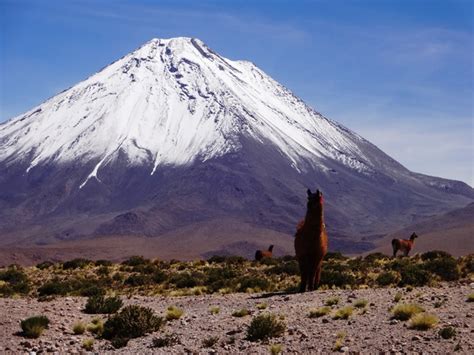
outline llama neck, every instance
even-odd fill
[[[305,219],[305,225],[313,227],[318,227],[321,231],[324,225],[323,216],[323,209],[322,205],[319,209],[313,210],[312,211],[308,210]]]

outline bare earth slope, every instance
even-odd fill
[[[243,294],[181,297],[177,298],[135,296],[124,300],[125,304],[137,304],[149,307],[162,316],[169,305],[176,305],[186,312],[181,319],[169,322],[159,331],[142,338],[129,341],[127,347],[115,351],[106,340],[95,340],[94,350],[99,352],[114,351],[121,353],[149,353],[174,354],[191,353],[207,354],[212,351],[224,354],[249,353],[256,354],[268,354],[270,344],[282,344],[284,353],[332,353],[338,333],[345,332],[346,336],[343,342],[346,351],[367,353],[394,352],[441,354],[452,353],[459,342],[461,349],[456,353],[467,354],[474,352],[474,316],[473,303],[465,303],[466,295],[473,292],[472,287],[453,283],[437,288],[422,287],[409,292],[403,289],[373,289],[350,291],[317,291],[313,293],[271,296]],[[69,297],[41,303],[33,299],[0,299],[0,352],[58,351],[64,353],[79,352],[84,339],[91,338],[90,334],[74,335],[71,330],[74,323],[80,321],[89,322],[94,316],[81,313],[86,299]],[[440,318],[440,324],[433,329],[424,331],[408,329],[406,322],[390,320],[389,307],[394,305],[393,298],[398,291],[403,294],[402,302],[416,302]],[[246,329],[254,315],[269,312],[283,316],[287,327],[283,336],[269,340],[269,344],[246,341]],[[370,304],[365,314],[358,310],[349,320],[333,320],[330,315],[312,319],[308,318],[308,309],[322,306],[325,300],[336,295],[341,298],[340,305],[349,305],[359,298],[367,299]],[[38,340],[26,339],[14,334],[20,331],[19,322],[26,317],[39,314],[47,315],[53,324]],[[153,338],[161,337],[167,333],[176,333],[181,343],[172,347],[151,348]],[[439,328],[452,325],[458,334],[455,339],[444,340],[438,334]],[[211,337],[219,337],[214,349],[203,348],[202,341]],[[232,317],[232,311],[248,308],[252,315],[240,318]],[[257,310],[256,305],[265,301],[269,307],[264,310]],[[211,315],[209,310],[211,306],[219,307],[219,313]],[[435,302],[446,300],[439,309],[434,307]]]
[[[178,259],[183,260],[192,260],[200,258],[207,258],[214,255],[241,255],[252,260],[257,249],[266,249],[272,243],[275,247],[274,251],[276,256],[293,254],[293,237],[289,235],[243,223],[237,223],[230,219],[225,219],[206,223],[197,223],[189,227],[184,227],[159,237],[151,238],[132,236],[114,236],[62,242],[49,245],[30,247],[12,247],[0,248],[0,266],[5,266],[16,263],[22,265],[34,265],[44,260],[61,261],[69,260],[79,257],[97,260],[102,259],[121,261],[133,255],[140,255],[146,258],[158,258],[162,260]]]

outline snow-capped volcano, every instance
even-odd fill
[[[260,230],[292,233],[295,224],[303,214],[306,187],[320,188],[326,194],[328,227],[333,236],[333,248],[340,246],[352,251],[370,247],[370,242],[361,242],[359,238],[388,232],[418,220],[465,205],[474,199],[474,191],[464,183],[420,175],[409,171],[369,142],[343,126],[322,116],[250,62],[229,60],[214,52],[200,40],[189,38],[152,40],[78,84],[64,91],[31,110],[0,125],[0,227],[1,243],[50,243],[58,240],[108,235],[178,235],[183,228],[199,239],[202,234],[222,238],[222,242],[244,224]],[[222,218],[227,221],[221,229],[205,227],[219,225]]]
[[[343,161],[346,165],[362,171],[371,171],[373,165],[356,144],[361,138],[322,116],[307,106],[288,90],[276,82],[250,62],[229,60],[218,55],[199,40],[188,38],[175,38],[166,40],[154,39],[87,79],[1,127],[1,137],[4,148],[0,153],[0,160],[9,161],[24,159],[31,161],[28,170],[40,163],[100,159],[90,174],[95,177],[100,166],[117,157],[119,151],[125,153],[131,165],[150,164],[152,174],[159,165],[183,165],[224,155],[240,148],[239,136],[244,135],[262,142],[267,141],[276,146],[292,163],[295,169],[301,169],[303,160],[323,165],[317,158],[327,157]]]

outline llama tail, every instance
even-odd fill
[[[393,248],[394,246],[395,248],[396,242],[397,244],[397,239],[392,239],[391,243]]]

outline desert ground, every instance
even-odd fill
[[[320,290],[302,294],[268,293],[185,296],[181,297],[161,296],[152,297],[142,296],[122,297],[125,305],[134,304],[149,307],[158,315],[164,315],[169,305],[175,305],[185,312],[179,319],[168,321],[159,331],[129,341],[126,347],[115,349],[108,340],[95,339],[92,351],[98,353],[113,351],[123,353],[182,353],[205,354],[211,353],[234,354],[238,353],[267,354],[281,349],[282,353],[296,354],[344,352],[353,353],[430,353],[445,354],[455,352],[465,354],[474,354],[474,303],[466,301],[468,295],[474,292],[474,284],[463,282],[441,283],[438,287],[397,288],[382,288],[351,290]],[[38,353],[42,352],[83,353],[83,340],[94,338],[89,332],[77,336],[72,332],[73,324],[79,321],[89,322],[96,316],[83,313],[86,297],[61,297],[48,301],[41,302],[34,298],[0,298],[0,353]],[[416,303],[439,318],[439,323],[433,328],[425,331],[410,329],[409,322],[391,319],[390,308],[394,306],[397,293],[401,299],[397,302]],[[246,340],[247,329],[252,319],[260,313],[273,313],[286,325],[284,335],[264,341],[253,342]],[[39,314],[45,315],[52,321],[49,327],[39,339],[27,339],[20,335],[20,320]],[[354,305],[360,299],[368,301],[366,307],[360,308],[354,307],[354,313],[346,320],[333,319],[334,312],[339,308]],[[332,306],[330,314],[317,318],[308,317],[310,310],[324,305],[327,300],[335,297],[339,297],[339,303]],[[174,333],[178,343],[172,346],[159,348],[153,346],[153,340],[167,335]],[[456,334],[452,339],[442,339],[438,333],[440,329],[449,326],[454,327]],[[239,309],[247,309],[251,314],[237,318],[231,314]],[[210,339],[213,347],[206,347],[203,343]],[[108,315],[99,315],[104,321]]]

